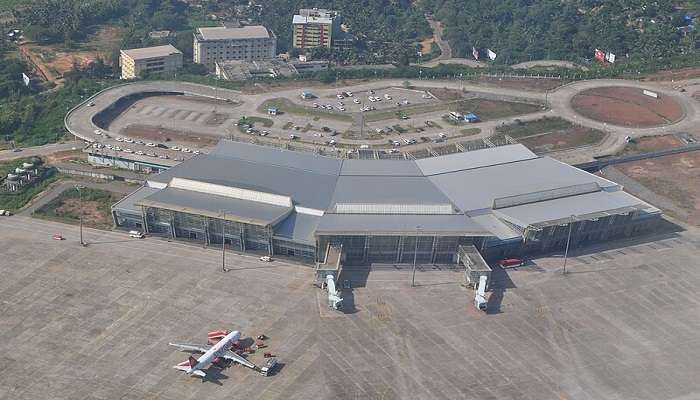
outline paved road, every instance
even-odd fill
[[[411,84],[417,89],[440,87],[463,90],[476,93],[487,93],[491,98],[512,99],[547,102],[552,109],[551,114],[584,126],[601,130],[609,134],[603,143],[585,148],[559,152],[554,154],[558,159],[570,163],[578,163],[588,161],[595,157],[612,154],[624,146],[624,137],[628,135],[635,138],[645,136],[679,132],[695,132],[700,124],[700,103],[693,99],[690,92],[681,93],[672,86],[696,85],[700,80],[692,80],[670,84],[661,82],[642,82],[606,79],[575,82],[552,90],[547,93],[539,93],[507,88],[487,88],[473,83],[449,80],[411,80]],[[611,125],[590,119],[576,113],[571,106],[571,99],[582,90],[613,85],[620,85],[651,89],[676,100],[683,106],[685,118],[674,124],[653,128],[630,128]],[[266,100],[283,97],[302,105],[298,88],[252,94],[246,94],[236,91],[183,82],[141,82],[117,86],[103,91],[68,113],[65,120],[68,130],[80,138],[90,141],[103,140],[94,134],[96,127],[92,122],[92,117],[97,112],[110,106],[119,98],[129,94],[147,91],[177,92],[232,100],[241,103],[235,107],[238,113],[250,116],[264,116],[257,109]],[[404,80],[394,79],[387,79],[352,85],[345,89],[357,92],[384,87],[402,86]],[[330,86],[316,89],[314,93],[321,98],[332,96],[344,88]],[[322,123],[334,129],[343,130],[349,128],[351,122],[327,120]],[[513,118],[476,125],[484,130],[483,135],[488,135],[494,127]],[[271,131],[285,137],[288,132],[275,127]],[[346,139],[336,138],[339,143],[357,144],[359,142]],[[412,136],[421,136],[425,133],[417,133]],[[95,106],[87,106],[90,101]],[[129,157],[139,158],[133,154]],[[143,157],[145,162],[149,157]]]
[[[435,42],[439,47],[441,51],[441,55],[434,60],[443,60],[452,58],[452,50],[450,45],[448,41],[442,37],[444,28],[440,22],[435,20],[431,17],[426,17],[433,32],[433,37]]]
[[[0,151],[0,160],[9,160],[34,156],[43,156],[59,152],[71,150],[74,148],[79,149],[85,144],[77,141],[71,141],[73,142],[49,144],[41,146],[30,147],[22,148],[22,151],[16,152],[12,150],[6,150]]]

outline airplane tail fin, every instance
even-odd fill
[[[207,375],[204,372],[198,369],[196,370],[192,369],[197,365],[197,361],[194,357],[190,356],[187,361],[182,362],[172,368],[180,370],[188,374],[198,376],[203,378]]]

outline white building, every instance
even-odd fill
[[[134,79],[143,73],[166,72],[172,72],[182,67],[183,63],[183,55],[178,49],[171,45],[123,50],[121,50],[120,55],[121,79]]]
[[[230,27],[214,27],[198,28],[194,35],[194,62],[206,65],[213,68],[217,61],[237,60],[257,60],[273,58],[276,53],[276,38],[273,33],[263,26]]]

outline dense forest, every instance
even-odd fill
[[[471,56],[472,47],[492,49],[498,56],[496,61],[504,65],[523,61],[543,59],[567,59],[580,62],[592,58],[594,47],[615,53],[619,57],[651,58],[666,57],[698,51],[700,35],[693,27],[693,20],[698,21],[696,14],[699,10],[679,7],[678,2],[670,0],[437,0],[420,0],[420,6],[446,25],[445,34],[457,56]]]
[[[238,0],[215,0],[187,3],[180,0],[35,0],[18,15],[25,23],[25,34],[35,40],[67,43],[83,40],[98,24],[117,21],[128,28],[124,46],[131,47],[153,44],[146,38],[147,31],[166,29],[180,32],[172,42],[188,56],[191,51],[191,31],[202,23],[220,23],[206,20],[204,16],[213,14],[224,15],[226,19],[262,24],[273,30],[278,38],[278,52],[290,51],[292,36],[292,16],[301,8],[319,7],[338,11],[344,24],[356,38],[356,45],[352,50],[336,51],[317,50],[315,55],[348,64],[393,62],[401,65],[417,59],[418,42],[432,34],[424,14],[431,14],[446,26],[445,36],[450,42],[456,56],[470,57],[473,47],[493,49],[498,55],[496,63],[507,64],[540,59],[565,59],[581,62],[591,59],[594,47],[617,54],[618,58],[629,56],[637,59],[676,56],[696,51],[700,45],[700,34],[693,26],[700,23],[700,3],[671,0],[356,0],[260,0],[251,2]]]

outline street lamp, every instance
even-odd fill
[[[80,237],[80,244],[83,246],[87,246],[83,239],[83,209],[82,190],[85,187],[78,185],[75,186],[75,187],[79,194],[79,215]]]
[[[564,257],[563,268],[563,274],[566,275],[567,271],[566,272],[566,267],[570,242],[572,231],[573,224],[576,219],[576,218],[573,214],[571,217],[571,222],[568,223],[569,227],[566,245]]]
[[[420,226],[416,226],[415,246],[414,249],[413,269],[412,274],[412,281],[411,286],[413,287],[415,286],[415,282],[416,264],[417,260],[418,240],[418,235],[421,228]]]

